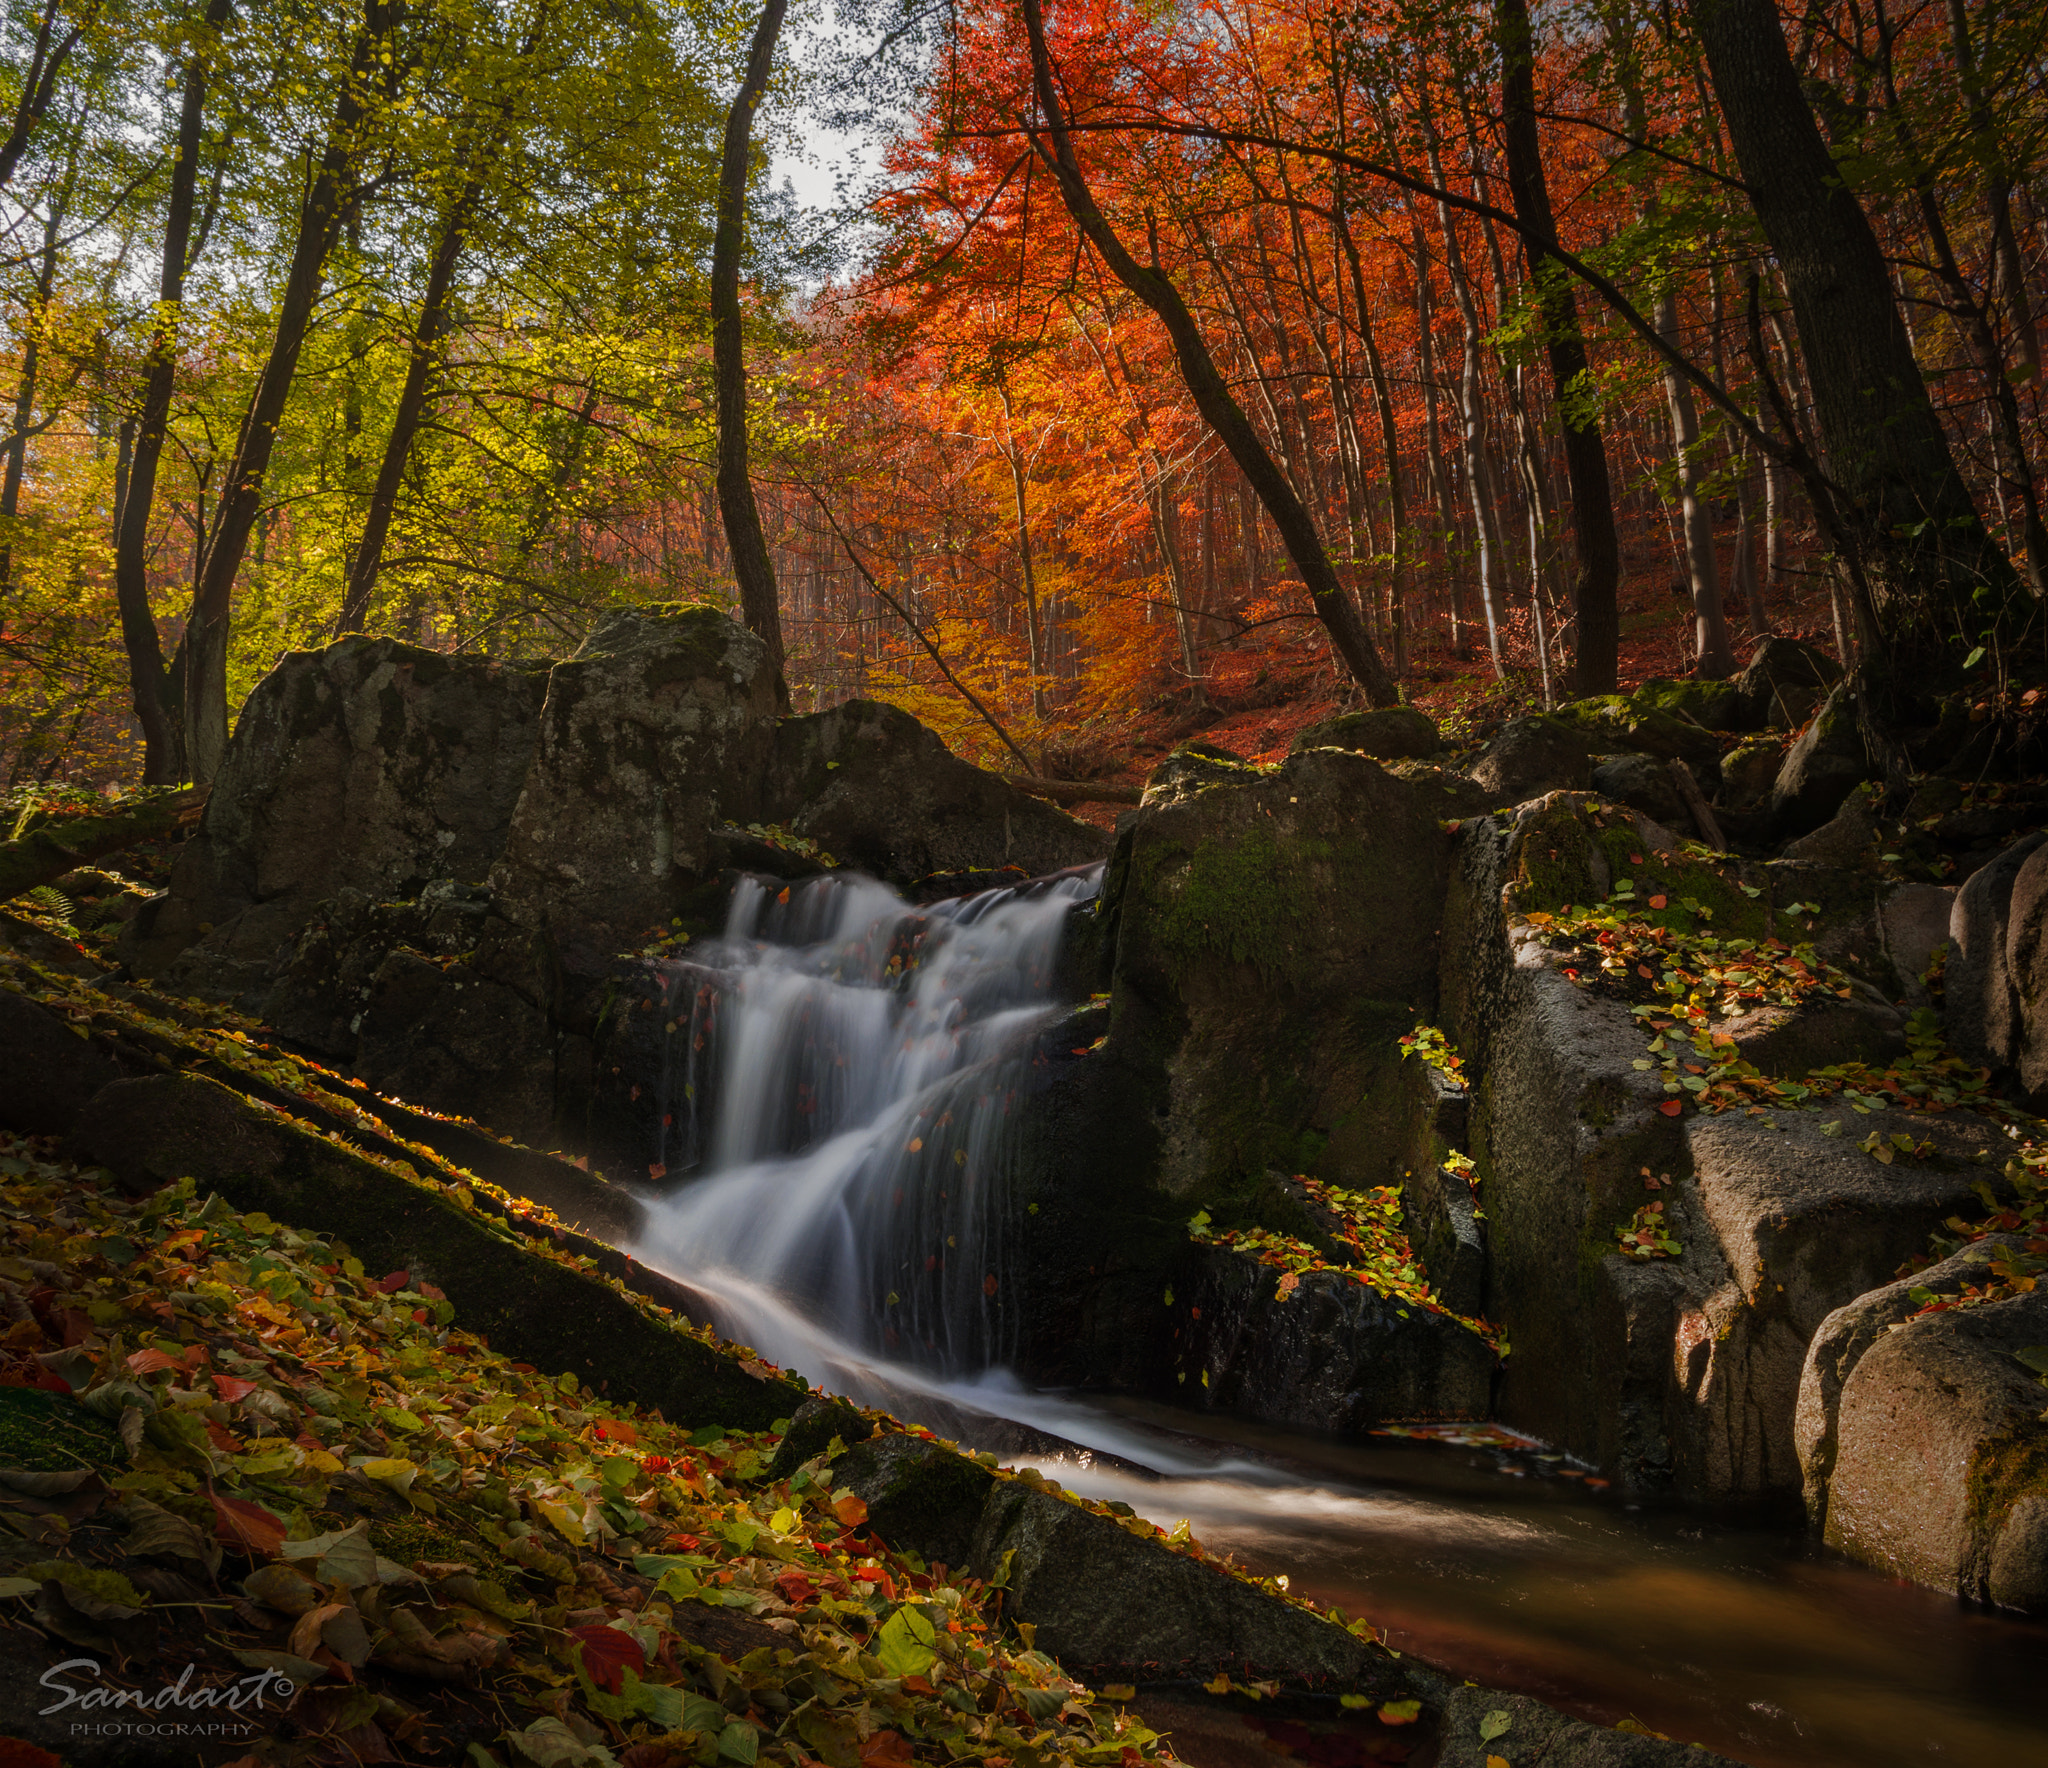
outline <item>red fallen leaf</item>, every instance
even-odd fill
[[[442,1301],[446,1299],[445,1292],[429,1282],[419,1281],[413,1285],[417,1293],[430,1302]]]
[[[229,1432],[216,1421],[209,1419],[205,1421],[205,1431],[214,1448],[226,1453],[240,1453],[244,1447],[242,1440]]]
[[[650,1179],[659,1180],[665,1177],[666,1168],[664,1163],[655,1162],[649,1164],[648,1171]]]
[[[983,1292],[986,1297],[993,1298],[998,1292],[999,1285],[996,1276],[992,1273],[985,1276],[983,1286]]]
[[[426,1309],[423,1308],[412,1310],[412,1317],[416,1323],[427,1324],[430,1318]]]
[[[646,1472],[653,1475],[662,1475],[668,1473],[673,1465],[667,1457],[656,1455],[649,1455],[643,1459],[643,1467]]]
[[[1650,896],[1648,903],[1651,908],[1660,910],[1666,907],[1668,899],[1663,893]]]
[[[1674,1099],[1664,1101],[1658,1104],[1657,1110],[1666,1116],[1677,1117],[1682,1111],[1683,1107],[1681,1101]]]
[[[895,1587],[888,1573],[880,1568],[860,1568],[853,1573],[855,1581],[878,1585],[888,1600],[895,1601]]]
[[[220,1399],[229,1403],[239,1402],[257,1389],[259,1383],[240,1377],[217,1373],[213,1379],[214,1390]]]
[[[38,1746],[15,1737],[0,1737],[0,1768],[65,1768],[61,1758]]]
[[[227,1498],[208,1492],[216,1517],[216,1534],[223,1544],[241,1549],[254,1557],[272,1557],[286,1537],[286,1523],[262,1506],[246,1500]]]
[[[410,1273],[406,1270],[397,1270],[376,1281],[372,1287],[377,1292],[387,1294],[395,1293],[407,1287],[410,1280]]]
[[[182,1361],[155,1347],[148,1347],[128,1355],[126,1365],[133,1373],[144,1374],[173,1370],[182,1372],[185,1366]]]
[[[302,1430],[294,1439],[295,1446],[310,1453],[326,1451],[326,1445],[308,1431]]]
[[[901,1734],[891,1728],[875,1732],[863,1745],[861,1753],[862,1768],[909,1768],[914,1760],[911,1747]]]
[[[928,1695],[936,1695],[937,1689],[922,1675],[910,1675],[901,1678],[901,1687],[911,1692]]]
[[[636,1446],[638,1441],[636,1427],[628,1420],[604,1420],[595,1425],[595,1433],[600,1440],[620,1443],[629,1446]]]
[[[1644,863],[1643,856],[1639,854],[1631,854],[1628,859],[1632,865],[1640,865]]]
[[[624,1672],[629,1668],[637,1675],[648,1666],[645,1655],[635,1638],[617,1629],[600,1623],[573,1628],[570,1635],[581,1645],[583,1669],[593,1684],[608,1694],[617,1695],[622,1691]]]
[[[1654,974],[1652,970],[1646,965],[1639,963],[1636,967],[1638,975],[1646,979],[1652,979]]]
[[[851,1528],[868,1521],[868,1509],[864,1501],[857,1496],[849,1495],[834,1502],[831,1507],[834,1515],[842,1526]]]
[[[774,1578],[774,1587],[781,1599],[794,1607],[806,1607],[815,1603],[818,1595],[815,1585],[799,1570],[791,1567]]]

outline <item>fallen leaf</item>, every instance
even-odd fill
[[[647,1668],[647,1659],[638,1642],[629,1634],[602,1623],[572,1628],[571,1637],[580,1643],[582,1667],[592,1683],[608,1694],[616,1695],[621,1692],[625,1670],[631,1670],[637,1675]]]
[[[868,1509],[864,1501],[857,1496],[849,1494],[836,1500],[831,1504],[832,1513],[842,1526],[850,1528],[868,1521]]]

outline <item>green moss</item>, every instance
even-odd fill
[[[65,1471],[84,1465],[102,1468],[126,1461],[127,1451],[114,1427],[68,1397],[34,1389],[0,1387],[0,1466],[37,1471]]]
[[[1969,1512],[1976,1529],[1988,1538],[2018,1500],[2029,1495],[2048,1496],[2048,1428],[2036,1421],[2026,1421],[2012,1426],[1982,1443],[1972,1461],[1967,1480]]]
[[[1175,884],[1161,876],[1179,857],[1169,850],[1153,850],[1144,855],[1155,873],[1145,894],[1159,904],[1153,926],[1154,936],[1179,981],[1204,963],[1220,960],[1255,968],[1265,983],[1302,980],[1301,942],[1292,936],[1302,892],[1294,873],[1303,865],[1333,858],[1331,843],[1307,837],[1296,838],[1285,851],[1271,831],[1257,825],[1233,839],[1205,839],[1187,859],[1183,875]]]

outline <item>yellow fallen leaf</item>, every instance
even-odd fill
[[[379,1458],[362,1462],[358,1469],[365,1477],[399,1493],[407,1492],[420,1472],[418,1466],[409,1460],[398,1458]]]
[[[581,1517],[561,1504],[546,1500],[535,1500],[535,1507],[544,1520],[569,1541],[579,1546],[587,1544],[588,1536]]]

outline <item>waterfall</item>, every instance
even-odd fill
[[[1002,1268],[1019,1101],[1035,1035],[1061,1011],[1051,991],[1065,917],[1099,888],[1100,866],[918,907],[870,879],[829,877],[783,888],[748,877],[736,889],[722,938],[670,968],[668,1054],[661,1083],[667,1172],[694,1174],[652,1205],[637,1255],[706,1296],[723,1333],[844,1392],[921,1385],[999,1367],[1012,1347]]]

